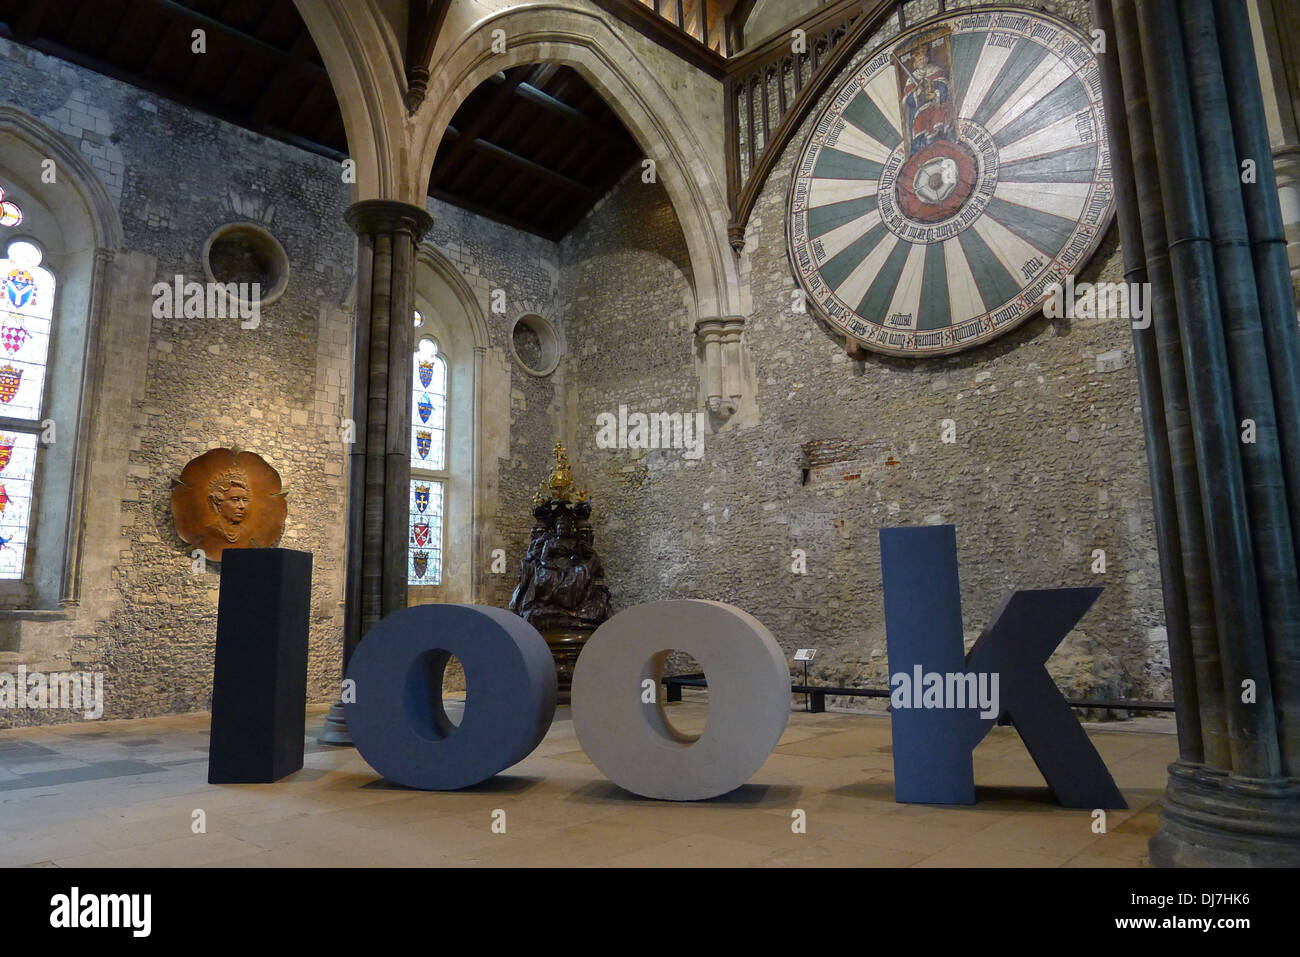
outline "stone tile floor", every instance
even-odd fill
[[[893,800],[889,719],[884,715],[794,712],[779,747],[747,786],[714,801],[682,804],[642,800],[612,785],[587,759],[576,739],[567,708],[561,708],[547,737],[528,760],[467,792],[426,793],[393,786],[379,779],[355,751],[316,743],[325,708],[310,708],[304,769],[274,785],[208,785],[207,780],[208,714],[0,730],[0,866],[709,866],[1128,867],[1147,865],[1147,840],[1157,827],[1156,808],[1176,746],[1172,720],[1161,718],[1086,727],[1131,807],[1108,813],[1106,834],[1093,833],[1091,812],[1056,807],[1013,728],[996,727],[974,753],[979,802],[973,807],[898,805]],[[699,732],[707,715],[706,697],[669,706],[674,725],[686,733]],[[806,834],[792,832],[792,810],[806,812]],[[495,809],[505,810],[506,833],[491,832]],[[206,817],[206,834],[191,831],[198,810]]]

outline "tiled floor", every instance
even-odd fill
[[[487,783],[463,792],[429,793],[394,787],[380,780],[353,749],[328,748],[315,743],[324,708],[310,711],[305,769],[274,785],[208,785],[207,780],[207,714],[0,731],[0,866],[353,866],[570,865],[657,866],[722,865],[805,866],[1139,866],[1147,863],[1147,841],[1157,826],[1155,807],[1177,748],[1171,720],[1089,726],[1089,732],[1131,807],[1108,813],[1106,834],[1094,833],[1091,812],[1056,807],[1013,728],[996,727],[974,754],[979,804],[961,808],[896,804],[893,800],[889,718],[881,715],[794,713],[780,745],[748,785],[718,800],[683,805],[638,799],[613,785],[586,759],[564,707],[544,741],[527,760]],[[674,724],[687,733],[701,728],[708,706],[698,699],[671,706]],[[806,813],[806,834],[792,832],[793,810]],[[491,830],[496,809],[505,811],[505,834]],[[201,817],[207,833],[193,833]]]

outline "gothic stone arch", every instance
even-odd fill
[[[42,414],[55,421],[58,439],[44,451],[34,528],[38,533],[31,593],[7,595],[5,601],[42,609],[79,604],[90,455],[95,401],[102,375],[98,332],[106,305],[109,268],[123,244],[123,230],[115,204],[88,161],[66,139],[24,111],[0,105],[0,166],[17,178],[12,187],[28,192],[43,208],[50,234],[57,234],[62,248],[45,250],[47,263],[59,280],[49,375],[60,387],[47,390],[47,406]],[[47,160],[53,160],[54,183],[41,179]]]
[[[419,116],[422,184],[426,183],[441,138],[461,102],[474,89],[501,70],[534,62],[562,63],[578,71],[601,94],[656,165],[657,175],[668,193],[683,230],[692,265],[698,317],[743,314],[737,261],[727,240],[727,208],[724,189],[705,158],[704,147],[654,73],[622,34],[600,13],[553,3],[539,3],[488,16],[441,49],[432,66],[429,94]],[[492,33],[503,29],[508,45],[505,54],[492,53]]]
[[[488,324],[473,290],[454,266],[426,242],[418,248],[415,271],[415,300],[433,329],[447,355],[451,380],[449,425],[454,431],[450,471],[459,473],[460,488],[448,505],[461,511],[458,521],[469,519],[460,528],[464,533],[459,542],[469,544],[469,554],[461,556],[468,566],[468,581],[456,581],[446,600],[472,602],[485,600],[484,569],[495,537],[493,521],[497,509],[495,480],[489,464],[508,452],[509,409],[500,409],[495,397],[508,391],[508,377],[504,389],[500,381],[502,362],[491,363]]]

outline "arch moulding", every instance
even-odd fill
[[[355,162],[355,180],[351,188],[353,202],[371,199],[391,199],[423,207],[423,190],[416,183],[419,173],[409,168],[415,151],[411,149],[413,123],[404,105],[405,82],[402,52],[393,28],[373,0],[293,0],[321,56],[339,105],[348,142],[349,158]]]
[[[95,249],[111,254],[120,249],[124,241],[123,230],[117,209],[107,190],[85,157],[62,136],[31,115],[10,106],[0,106],[0,138],[13,138],[28,149],[34,158],[54,160],[58,178],[56,182],[70,185],[81,203],[92,230],[91,243]],[[57,186],[45,196],[52,207],[63,205]]]
[[[61,553],[57,575],[58,605],[66,607],[81,603],[81,574],[89,487],[90,438],[105,357],[100,354],[99,337],[107,299],[108,273],[115,256],[123,247],[124,233],[117,207],[88,160],[64,137],[24,111],[0,105],[0,162],[14,166],[15,176],[25,170],[34,182],[47,159],[54,161],[55,182],[42,185],[41,200],[58,220],[65,239],[65,268],[77,261],[85,312],[84,336],[80,345],[80,354],[65,371],[68,391],[73,394],[62,408],[62,415],[72,422],[74,439],[71,456],[58,467],[67,478],[56,493],[57,513],[40,513],[61,519]],[[55,556],[51,554],[37,574],[54,574]],[[61,301],[68,302],[69,286],[64,283]],[[52,489],[48,473],[41,483]],[[37,599],[48,605],[53,594]],[[55,405],[44,411],[54,415]]]
[[[603,14],[546,1],[493,14],[471,25],[460,36],[441,41],[432,65],[429,92],[418,116],[420,187],[426,186],[439,143],[455,112],[470,92],[498,72],[520,65],[542,62],[563,64],[576,70],[593,86],[629,130],[647,157],[654,160],[658,177],[668,193],[684,235],[691,261],[698,317],[745,314],[736,258],[727,239],[728,210],[724,188],[705,159],[703,146],[661,83],[629,42]],[[502,29],[507,41],[506,53],[492,53],[492,33]]]
[[[495,529],[489,526],[495,510],[495,497],[488,491],[496,484],[490,481],[489,463],[492,454],[484,430],[486,426],[484,392],[487,387],[485,367],[490,344],[489,331],[485,314],[472,289],[457,269],[429,243],[425,241],[416,248],[416,288],[421,288],[420,272],[425,271],[440,279],[452,293],[467,324],[472,341],[470,396],[471,419],[470,432],[470,515],[471,567],[469,588],[471,601],[484,601],[481,556],[486,554],[485,544]]]

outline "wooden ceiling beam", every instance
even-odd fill
[[[582,181],[587,182],[586,173],[601,154],[608,151],[608,146],[595,146],[578,138],[573,141],[569,148],[560,154],[559,161],[554,163],[554,168]],[[585,163],[579,162],[585,153],[589,160]],[[574,163],[578,163],[578,170],[574,168]]]
[[[139,4],[166,15],[173,21],[179,21],[221,35],[250,50],[255,51],[280,63],[292,60],[292,53],[188,7],[174,0],[136,0]],[[303,64],[302,69],[316,77],[328,80],[328,75],[323,67],[309,61]]]
[[[341,163],[348,158],[347,154],[324,144],[315,139],[311,139],[273,125],[267,125],[264,135],[269,136],[277,140],[298,148],[315,155],[319,155]]]
[[[622,180],[636,161],[637,157],[628,157],[624,163],[621,156],[611,159],[606,168],[604,175],[595,181],[593,188],[599,196],[603,196]],[[561,223],[562,231],[567,234],[586,214],[589,210],[583,209],[576,212],[573,216],[565,218]]]
[[[174,21],[166,20],[154,51],[143,71],[143,76],[150,81],[155,81],[169,58],[175,51],[169,47],[169,39],[176,25]],[[110,61],[105,61],[83,55],[88,60],[92,59],[103,64],[102,67],[90,67],[101,72],[118,67]],[[189,49],[188,42],[185,48]]]
[[[468,142],[465,148],[488,156],[548,181],[572,192],[589,195],[592,191],[590,186],[486,140],[476,138]],[[462,134],[453,127],[448,127],[444,136],[452,137],[456,146],[467,141],[469,134]]]
[[[301,130],[307,127],[309,119],[318,108],[317,101],[322,91],[322,86],[315,85],[310,87],[300,98],[289,119],[287,125],[289,129]],[[335,108],[329,115],[338,115],[339,111]],[[321,124],[317,121],[318,131]],[[266,125],[270,125],[269,119]]]
[[[279,0],[268,0],[267,4],[255,30],[250,34],[265,42],[271,42],[266,39],[268,26],[279,8]]]
[[[24,44],[30,44],[39,33],[45,12],[53,5],[41,2],[33,2],[28,4],[21,14],[13,20],[12,27],[13,34],[18,41]]]
[[[515,92],[517,96],[536,106],[538,106],[552,114],[580,124],[584,130],[611,142],[627,142],[630,138],[620,130],[613,130],[590,115],[558,99],[526,82],[518,85]],[[494,77],[487,81],[498,84],[506,82],[499,77]]]
[[[107,59],[115,61],[119,59],[119,45],[126,36],[130,35],[129,27],[136,11],[134,0],[128,0],[127,6],[114,31],[112,36],[104,49],[104,54]],[[44,5],[34,4],[38,8]],[[31,42],[29,39],[22,42]]]
[[[303,73],[302,66],[309,61],[310,54],[315,49],[309,32],[304,24],[291,49],[291,59],[281,64],[261,91],[250,113],[250,124],[256,129],[261,129],[266,125],[274,111],[283,108],[291,91],[291,83]]]
[[[338,109],[331,112],[325,123],[316,136],[316,140],[322,144],[326,149],[334,149],[328,145],[336,136],[342,138],[346,147],[346,131],[343,124],[341,113]]]
[[[204,81],[220,67],[225,66],[228,71],[224,80],[221,84],[222,90],[218,97],[223,102],[226,87],[234,77],[238,75],[243,58],[243,54],[238,54],[240,62],[232,64],[220,56],[199,55],[191,54],[187,45],[186,52],[193,65],[182,87],[184,93],[188,96],[202,96],[201,91],[204,87]]]
[[[44,37],[39,37],[26,45],[40,52],[147,91],[166,101],[180,104],[199,113],[217,118],[244,128],[248,128],[245,118],[211,101],[187,95],[171,85],[157,79],[103,60]],[[293,132],[269,126],[263,134],[314,154],[336,159],[345,158],[343,154],[319,141],[305,137]],[[0,22],[0,37],[16,41],[11,26]]]
[[[538,80],[554,71],[555,66],[551,64],[537,64],[530,67],[518,67],[507,73],[505,80],[496,86],[478,113],[463,130],[455,131],[455,140],[445,152],[436,157],[430,179],[430,190],[440,186],[447,171],[464,152],[507,113],[512,106],[514,89],[521,83]],[[452,135],[454,128],[448,127],[447,133]]]
[[[492,207],[440,189],[434,189],[429,192],[430,196],[441,201],[467,210],[494,221],[531,234],[552,238],[547,232],[540,229],[537,224],[505,213]]]

